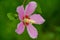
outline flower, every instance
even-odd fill
[[[18,12],[19,20],[21,20],[21,22],[17,25],[17,29],[14,31],[18,33],[18,34],[22,34],[24,32],[25,26],[26,26],[28,33],[31,38],[37,38],[38,34],[37,30],[36,29],[32,24],[32,23],[37,24],[41,24],[45,22],[45,21],[41,15],[39,14],[35,14],[31,15],[35,10],[37,6],[36,2],[32,1],[33,2],[28,2],[30,3],[26,6],[25,11],[23,5],[19,6],[18,6],[16,11]]]

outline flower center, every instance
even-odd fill
[[[30,24],[35,23],[35,21],[30,19],[27,15],[24,17],[23,16],[23,21],[24,25],[29,25],[29,23],[32,23]]]

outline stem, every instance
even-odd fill
[[[24,0],[23,4],[24,6],[24,3],[27,1],[25,0]]]

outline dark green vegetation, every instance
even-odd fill
[[[31,1],[36,1],[38,6],[37,7],[35,11],[35,13],[41,14],[45,19],[46,20],[44,24],[40,25],[34,25],[38,31],[39,34],[37,39],[33,39],[36,40],[60,40],[60,0],[26,0],[25,4],[23,5],[26,6],[26,4],[27,4]],[[26,28],[23,34],[19,35],[15,32],[15,29],[17,28],[17,24],[21,21],[19,21],[17,16],[14,14],[17,14],[16,10],[17,6],[22,5],[23,1],[24,0],[0,0],[0,40],[34,40],[30,38],[28,34]],[[12,13],[10,14],[7,13]],[[8,18],[8,16],[9,16],[9,17]]]

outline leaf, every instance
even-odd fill
[[[17,14],[9,13],[7,15],[10,21],[11,20],[16,20]]]
[[[39,13],[42,13],[42,11],[39,5],[37,5],[37,9],[35,10]]]

